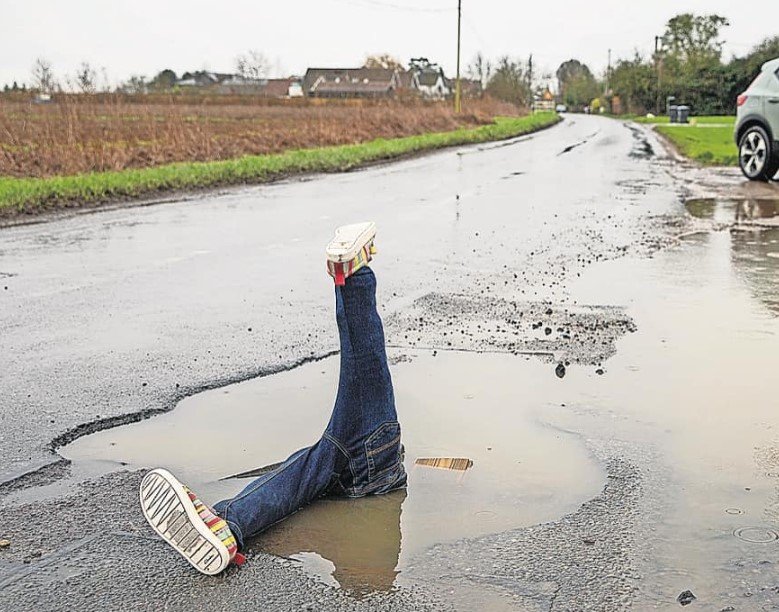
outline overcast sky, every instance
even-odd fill
[[[153,75],[166,66],[178,72],[203,68],[232,72],[236,55],[251,48],[268,55],[280,75],[302,74],[308,66],[358,66],[368,53],[388,52],[406,62],[409,57],[423,55],[443,65],[448,74],[454,73],[456,53],[456,0],[113,0],[0,0],[0,85],[14,81],[29,82],[31,66],[37,56],[51,60],[57,76],[72,74],[82,60],[105,69],[112,83],[134,74]],[[537,67],[553,72],[561,62],[574,56],[588,64],[597,74],[605,69],[609,47],[614,59],[631,55],[634,49],[649,54],[656,34],[661,34],[666,21],[678,12],[717,13],[727,17],[731,24],[724,32],[726,56],[743,54],[765,37],[779,34],[779,0],[754,0],[745,3],[732,0],[558,0],[554,2],[463,0],[462,56],[465,66],[478,50],[493,58],[505,54],[526,58],[532,52]]]

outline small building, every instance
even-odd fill
[[[397,70],[378,68],[309,68],[303,78],[302,87],[303,94],[310,97],[331,98],[378,98],[394,96],[400,84]]]
[[[221,94],[237,94],[252,95],[265,98],[275,98],[280,99],[294,97],[300,97],[302,94],[300,80],[294,77],[275,79],[248,79],[238,76],[235,76],[222,82],[214,88],[215,92]]]
[[[442,69],[432,64],[425,68],[414,72],[415,86],[416,90],[424,97],[430,99],[442,99],[450,95],[452,91],[448,85]]]
[[[534,100],[532,106],[533,111],[555,111],[555,97],[549,88],[546,88],[540,96],[534,96]]]
[[[182,88],[210,88],[235,78],[235,75],[231,74],[206,71],[197,71],[192,73],[188,72],[184,73],[180,79],[176,81],[175,85]]]
[[[414,79],[414,72],[411,70],[406,70],[397,72],[398,86],[398,93],[416,93],[416,85]]]

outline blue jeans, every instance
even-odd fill
[[[376,308],[376,279],[370,268],[364,267],[347,279],[344,287],[335,287],[336,313],[341,348],[339,386],[331,418],[320,440],[312,446],[297,451],[276,468],[255,480],[234,498],[217,503],[213,510],[227,521],[242,550],[246,541],[316,499],[328,495],[355,497],[385,493],[406,486],[406,475],[402,461],[403,455],[392,384],[387,362],[383,327]]]

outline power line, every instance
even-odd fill
[[[484,39],[476,28],[473,22],[474,20],[471,12],[467,14],[469,18],[464,20],[465,25],[477,39],[480,45],[483,50],[489,53],[490,52],[489,45]],[[463,10],[462,12],[463,17],[467,17]]]
[[[456,8],[431,8],[403,5],[390,2],[386,2],[379,0],[331,0],[334,1],[357,6],[370,7],[374,7],[420,13],[450,13],[456,10]]]
[[[461,113],[461,88],[460,75],[461,53],[461,26],[462,12],[461,8],[462,0],[458,0],[458,4],[457,9],[458,13],[457,28],[457,48],[456,71],[455,96],[455,113]]]

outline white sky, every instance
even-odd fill
[[[232,72],[236,55],[251,48],[263,51],[275,64],[278,75],[302,74],[308,66],[359,66],[367,53],[389,52],[406,62],[409,57],[423,55],[443,65],[448,74],[454,74],[456,51],[456,0],[67,0],[0,0],[0,85],[14,81],[29,82],[31,66],[38,55],[50,60],[58,77],[74,73],[81,60],[105,68],[112,83],[137,73],[151,76],[167,66],[178,72],[203,68]],[[491,57],[508,54],[525,58],[532,52],[536,66],[552,73],[562,61],[576,56],[598,74],[605,69],[609,47],[614,59],[631,55],[634,48],[649,54],[656,34],[661,34],[666,21],[679,12],[720,13],[732,22],[725,30],[725,57],[743,54],[765,37],[779,33],[779,0],[645,0],[560,0],[543,2],[494,0],[463,0],[462,54],[464,67],[479,49]]]

